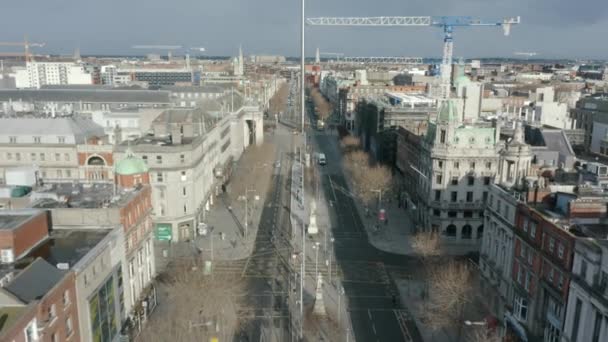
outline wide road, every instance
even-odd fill
[[[312,140],[315,152],[325,153],[329,164],[321,169],[324,190],[326,198],[331,201],[332,231],[335,240],[334,247],[337,262],[342,271],[343,284],[348,303],[354,333],[357,341],[374,342],[423,341],[414,321],[410,318],[406,310],[400,304],[398,291],[391,278],[391,270],[398,270],[400,274],[407,274],[420,267],[415,258],[383,252],[376,249],[369,241],[353,199],[349,193],[342,168],[342,156],[339,148],[337,135],[322,131],[309,131],[309,136]],[[393,296],[397,298],[397,304],[393,303]]]

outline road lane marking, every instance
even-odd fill
[[[375,335],[377,335],[376,328],[375,329],[375,324],[372,323],[372,328]]]

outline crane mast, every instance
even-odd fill
[[[406,17],[331,17],[309,18],[306,21],[308,25],[315,26],[350,26],[383,27],[418,26],[426,26],[441,27],[444,32],[444,38],[443,55],[440,75],[441,87],[441,98],[445,100],[450,97],[451,84],[450,80],[451,76],[453,53],[453,32],[455,27],[482,26],[501,26],[505,35],[509,35],[511,26],[520,23],[520,17],[507,18],[500,21],[487,21],[467,16],[408,16]]]

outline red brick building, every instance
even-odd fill
[[[3,326],[0,332],[0,340],[5,341],[25,342],[34,340],[47,341],[80,341],[79,330],[78,311],[76,299],[75,276],[73,272],[60,270],[40,257],[17,275],[9,284],[0,290],[0,296],[5,304],[10,301],[10,305],[3,306],[0,311],[12,310],[13,320],[7,322],[8,326]]]
[[[544,337],[551,341],[558,340],[561,335],[565,314],[576,236],[567,230],[557,208],[552,208],[523,204],[518,207],[516,219],[512,280],[514,291],[514,300],[512,308],[512,315],[526,328],[528,337]]]
[[[42,242],[48,237],[49,225],[49,217],[48,212],[37,210],[18,210],[16,211],[7,211],[0,213],[0,263],[11,263],[27,254],[31,249]]]

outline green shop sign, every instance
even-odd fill
[[[162,224],[156,224],[155,236],[157,241],[171,241],[172,239],[172,225],[170,224],[164,224],[160,223]]]

